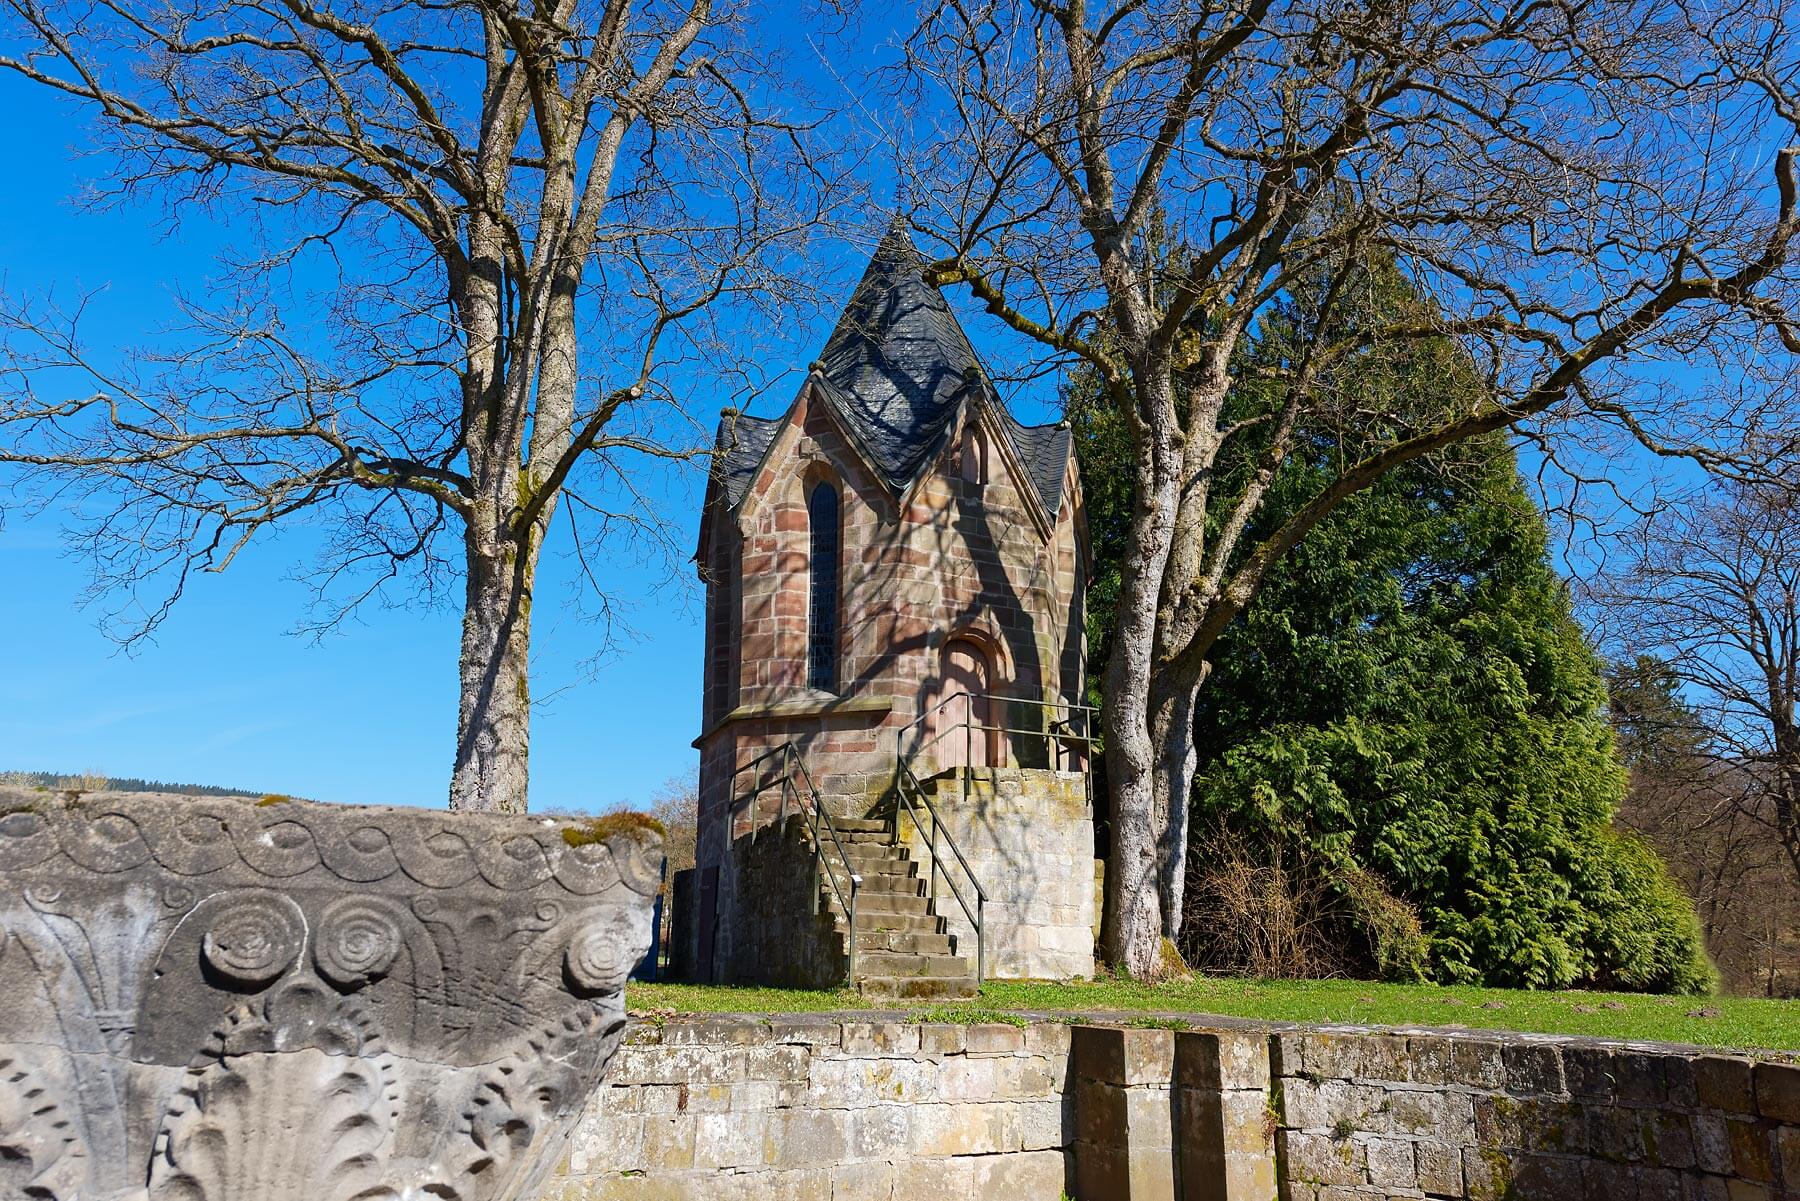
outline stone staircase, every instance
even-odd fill
[[[884,820],[835,818],[835,826],[852,868],[859,877],[855,987],[867,993],[902,998],[968,997],[977,992],[976,966],[970,958],[958,954],[956,937],[946,932],[946,924],[906,848],[894,845],[888,825]],[[848,935],[848,920],[831,885],[821,880],[824,908],[833,918],[840,939]],[[833,848],[827,848],[827,862],[837,860]]]

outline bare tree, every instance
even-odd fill
[[[1616,819],[1648,840],[1694,902],[1708,950],[1730,991],[1778,996],[1792,993],[1800,963],[1800,884],[1778,839],[1769,836],[1772,811],[1758,774],[1731,756],[1719,756],[1720,739],[1705,714],[1685,699],[1686,683],[1665,661],[1647,654],[1615,665],[1608,672],[1609,704],[1623,760],[1630,771],[1630,787]],[[1626,612],[1601,610],[1600,616],[1630,620]]]
[[[650,813],[665,826],[665,849],[668,862],[667,873],[672,876],[675,872],[694,867],[699,815],[699,793],[698,772],[696,768],[666,780],[658,787],[651,800]]]
[[[954,0],[929,7],[898,77],[909,102],[945,113],[940,134],[917,153],[915,225],[943,249],[928,274],[940,287],[962,287],[1024,341],[1036,369],[1073,359],[1094,373],[1129,430],[1135,461],[1135,503],[1105,689],[1104,727],[1113,827],[1103,947],[1109,962],[1138,976],[1155,974],[1180,918],[1194,745],[1191,715],[1219,634],[1250,603],[1266,573],[1337,505],[1396,466],[1466,438],[1532,423],[1538,433],[1577,421],[1584,440],[1610,434],[1717,468],[1737,466],[1741,426],[1776,429],[1753,460],[1791,447],[1793,406],[1780,392],[1764,404],[1657,387],[1641,367],[1675,354],[1703,365],[1731,355],[1775,378],[1800,342],[1790,250],[1800,226],[1800,98],[1788,8],[1776,0],[1702,11],[1679,0],[1514,0],[1373,5],[1257,0]],[[1331,365],[1375,346],[1449,337],[1460,340],[1487,386],[1444,419],[1331,390]],[[1371,255],[1394,260],[1427,303],[1395,320],[1339,320]],[[1283,362],[1253,365],[1243,350],[1259,319],[1307,276],[1322,282]],[[1328,483],[1288,519],[1265,520],[1263,499],[1287,455],[1313,455],[1330,468]],[[1336,415],[1355,420],[1371,449],[1341,452],[1313,436]]]
[[[679,775],[671,776],[658,786],[651,799],[650,812],[664,827],[665,867],[664,871],[665,889],[676,873],[695,867],[699,818],[699,775],[696,767]],[[673,936],[674,903],[672,895],[665,895],[662,913],[662,945],[668,946]]]
[[[1609,572],[1594,589],[1610,639],[1625,652],[1660,659],[1702,725],[1692,755],[1707,766],[1709,781],[1736,824],[1749,823],[1779,848],[1800,885],[1800,492],[1790,488],[1716,482],[1686,504],[1673,504],[1638,523],[1628,544],[1628,565]]]
[[[104,588],[144,587],[151,598],[125,638],[152,629],[196,569],[222,570],[249,541],[280,524],[311,521],[329,532],[321,570],[329,621],[371,593],[410,584],[435,594],[463,583],[459,721],[451,806],[519,810],[526,804],[531,610],[540,552],[558,509],[567,510],[588,581],[606,598],[605,559],[587,557],[611,529],[656,520],[634,504],[633,456],[680,457],[699,441],[693,426],[671,421],[670,372],[718,354],[739,332],[720,315],[760,305],[765,319],[793,298],[797,275],[782,268],[831,202],[835,183],[813,169],[802,134],[770,98],[780,56],[755,41],[739,13],[702,0],[679,3],[465,0],[433,5],[291,0],[72,3],[8,0],[0,6],[0,67],[76,100],[92,118],[113,171],[98,200],[218,209],[258,231],[253,250],[231,262],[224,300],[184,305],[186,339],[118,365],[82,346],[77,316],[15,298],[5,310],[0,460],[25,466],[34,496],[71,489],[87,498],[85,537]],[[70,390],[70,370],[93,382]]]

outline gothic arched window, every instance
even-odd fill
[[[808,683],[810,687],[830,691],[835,689],[837,673],[837,632],[839,601],[839,493],[830,482],[819,482],[811,491],[808,501],[810,540],[810,588],[808,658]]]

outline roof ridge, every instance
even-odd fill
[[[847,301],[807,379],[824,384],[823,393],[863,455],[896,497],[906,491],[941,452],[968,406],[971,386],[1007,420],[1006,430],[1053,520],[1058,509],[1069,450],[1068,439],[1055,436],[1056,426],[1028,427],[1019,422],[999,395],[984,364],[942,292],[923,278],[924,260],[902,215],[896,212]],[[758,462],[767,449],[766,437],[757,451]],[[737,464],[736,471],[754,470],[753,465]],[[727,491],[734,506],[742,494]]]

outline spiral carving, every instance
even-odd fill
[[[585,928],[573,938],[565,954],[567,976],[579,995],[598,995],[618,992],[622,989],[636,960],[620,932],[611,922],[599,922]]]
[[[384,976],[390,970],[402,947],[400,921],[384,906],[362,897],[341,898],[327,907],[321,917],[314,945],[314,961],[321,975],[335,985],[346,990],[358,988]]]
[[[305,922],[295,903],[273,893],[245,896],[227,907],[206,931],[201,950],[208,965],[225,980],[242,987],[261,988],[277,979],[296,962],[305,939]]]

